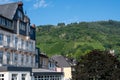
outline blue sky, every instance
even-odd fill
[[[63,22],[67,24],[72,22],[93,21],[109,20],[110,19],[120,21],[120,0],[22,0],[24,4],[24,9],[27,13],[31,20],[31,24],[41,25],[50,24],[57,25],[55,24],[59,23]],[[0,0],[0,4],[6,3],[20,1],[18,0]]]

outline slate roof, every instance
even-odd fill
[[[0,15],[1,15],[11,20],[12,20],[15,14],[18,7],[18,3],[17,2],[15,3],[4,4],[0,5]]]
[[[68,63],[70,62],[67,62],[66,58],[63,56],[59,55],[55,55],[55,56],[50,57],[57,62],[57,66],[60,67],[70,67],[72,66]]]

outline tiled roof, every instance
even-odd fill
[[[16,3],[14,3],[4,4],[0,5],[0,15],[1,15],[9,19],[13,19],[14,16],[16,12],[18,5],[17,1]]]
[[[57,66],[60,67],[71,67],[71,66],[67,61],[65,57],[60,55],[57,55],[50,57],[57,62]]]

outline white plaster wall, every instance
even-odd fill
[[[27,40],[26,39],[23,38],[26,36],[22,36],[15,34],[11,33],[1,30],[0,29],[0,33],[4,34],[3,37],[4,40],[2,40],[6,42],[7,40],[6,36],[9,35],[11,40],[10,43],[10,47],[13,47],[9,49],[9,50],[13,48],[14,48],[18,50],[22,50],[24,48],[25,51],[27,47],[25,45]],[[13,54],[9,56],[11,57],[11,65],[18,65],[19,66],[20,65],[21,66],[26,66],[31,67],[29,66],[33,67],[31,66],[35,67],[35,63],[36,65],[35,60],[35,41],[34,40],[30,40],[29,38],[28,42],[29,41],[33,42],[33,46],[32,47],[34,48],[30,49],[29,48],[30,52],[32,49],[31,55],[30,56],[28,52],[28,54],[24,53],[26,54],[22,53],[25,55],[29,55],[29,59],[27,63],[26,62],[26,57],[24,57],[24,61],[23,65],[21,65],[21,58],[21,53],[17,53],[18,55],[18,62],[19,63],[15,64],[14,58],[14,54],[18,51],[14,52],[14,49],[13,51],[11,50],[10,54]],[[7,51],[3,51],[3,59],[3,64],[7,64],[7,57],[6,53]],[[18,43],[16,44],[18,44],[16,48],[15,45],[15,40],[16,36],[18,39]],[[21,47],[21,42],[22,38],[24,41],[24,45],[23,46],[25,47]],[[31,64],[31,56],[33,56],[33,60],[32,58],[33,61],[33,64]],[[3,50],[4,50],[4,46],[6,44],[3,44],[3,46],[0,47],[3,47]]]
[[[17,80],[22,80],[21,77],[22,79],[22,74],[26,74],[26,80],[31,80],[30,72],[19,72],[15,71],[17,72],[8,72],[8,75],[6,76],[7,78],[5,80],[11,80],[12,76],[12,74],[17,74]],[[10,79],[8,79],[8,78],[9,78]]]

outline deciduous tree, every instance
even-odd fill
[[[104,51],[94,50],[89,53],[81,57],[81,58],[77,64],[76,67],[76,71],[75,75],[73,75],[75,80],[120,80],[120,64],[119,60],[117,60],[116,56],[114,56],[107,51]]]

